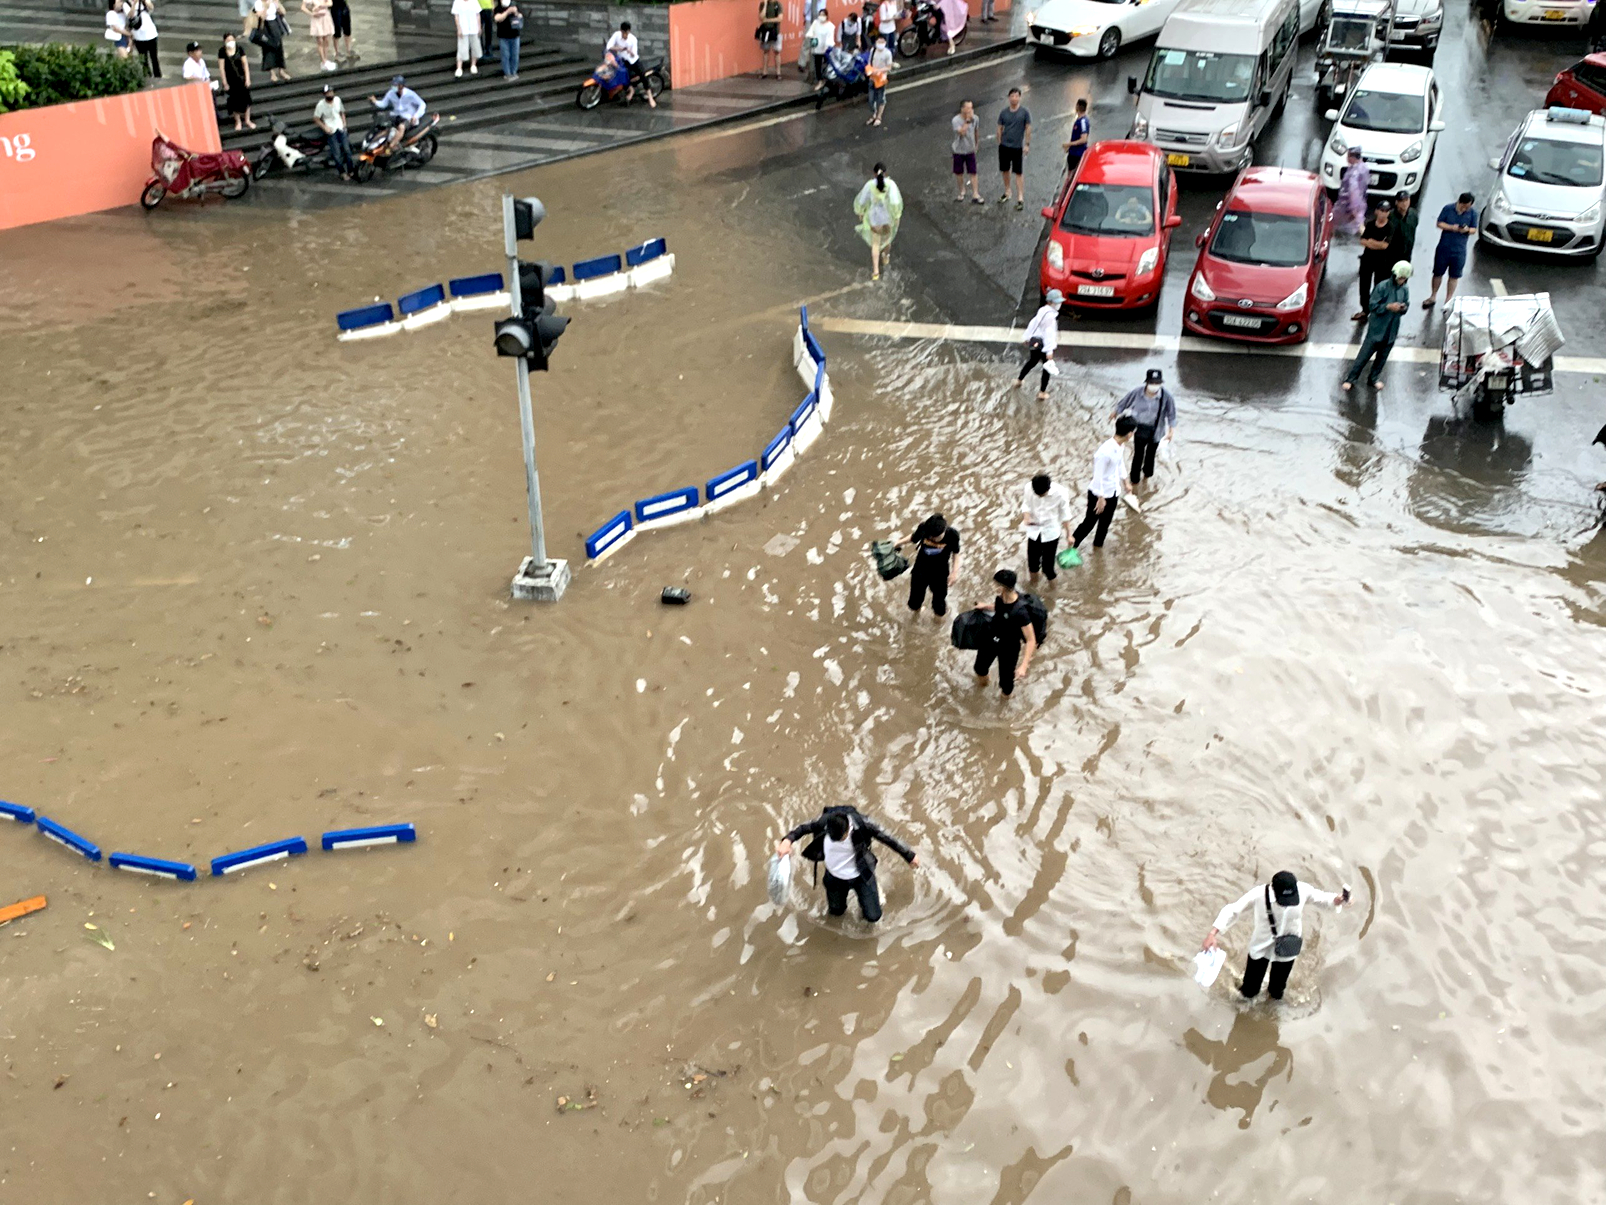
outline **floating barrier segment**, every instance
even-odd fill
[[[189,864],[124,853],[112,853],[107,860],[111,868],[177,881],[196,881],[197,875],[195,867]]]
[[[269,862],[286,859],[291,856],[305,854],[308,848],[304,838],[298,836],[220,856],[211,860],[211,873],[215,878]]]
[[[92,862],[99,862],[103,859],[99,848],[87,839],[42,815],[37,815],[35,822],[40,832],[48,838],[80,854]]]
[[[0,800],[0,820],[7,820],[31,826],[35,821],[36,814],[34,809]]]
[[[634,506],[633,529],[638,532],[660,527],[671,526],[701,518],[700,493],[694,485],[637,501]]]
[[[329,831],[322,834],[321,843],[323,851],[360,848],[388,844],[416,842],[416,833],[413,823],[398,824]]]
[[[674,267],[675,257],[667,251],[666,239],[657,238],[630,249],[625,253],[625,266],[632,287],[640,287],[671,276]]]
[[[618,513],[585,539],[585,548],[588,559],[594,562],[599,561],[617,551],[634,538],[635,534],[631,512],[627,510]]]
[[[576,300],[587,300],[626,291],[630,286],[631,279],[624,271],[623,259],[620,255],[614,254],[575,263],[573,267],[573,295]]]
[[[749,460],[709,480],[705,486],[706,501],[704,508],[706,513],[713,514],[749,497],[755,496],[762,489],[762,483],[759,479],[759,469],[757,460]]]
[[[394,334],[403,329],[400,323],[396,321],[393,308],[387,301],[339,312],[336,316],[339,341],[350,341],[367,339]]]
[[[447,282],[452,314],[505,309],[511,305],[510,295],[503,285],[503,277],[499,272],[453,279]]]
[[[793,430],[790,420],[787,425],[766,445],[759,459],[762,480],[766,487],[777,482],[795,460],[795,449],[793,445]]]
[[[452,312],[444,286],[437,283],[404,295],[397,300],[397,312],[402,315],[401,325],[404,330],[412,331],[439,322],[450,316]]]

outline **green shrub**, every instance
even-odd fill
[[[21,107],[30,90],[17,73],[14,56],[10,51],[0,49],[0,113]]]
[[[141,63],[135,58],[120,59],[93,46],[48,43],[40,45],[21,45],[0,48],[0,109],[36,107],[122,94],[138,90],[144,84]],[[15,76],[23,89],[20,95],[7,95],[5,65],[7,55],[11,59]]]

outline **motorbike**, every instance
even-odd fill
[[[897,34],[897,52],[901,57],[908,58],[923,54],[928,46],[946,43],[941,12],[930,0],[921,0],[913,8],[910,24]],[[963,43],[968,32],[968,22],[954,37],[955,46]]]
[[[258,150],[252,169],[253,179],[260,180],[278,167],[286,171],[307,171],[332,166],[326,134],[315,126],[309,130],[292,132],[282,120],[274,119],[271,125],[273,138]]]
[[[821,109],[828,98],[839,100],[868,91],[868,70],[870,51],[864,51],[851,54],[833,46],[827,51],[823,81],[824,86],[816,95],[816,110]]]
[[[393,148],[389,143],[394,124],[383,114],[377,115],[375,124],[364,136],[354,155],[357,181],[363,183],[373,179],[378,170],[398,170],[426,164],[432,159],[438,148],[436,129],[440,121],[439,113],[427,113],[416,126],[411,126]]]
[[[606,100],[617,100],[628,104],[630,77],[629,69],[608,52],[603,61],[582,84],[577,92],[576,103],[580,109],[590,111]],[[666,83],[663,67],[663,59],[640,63],[642,80],[654,99],[661,95]]]
[[[148,211],[157,207],[164,198],[194,199],[215,193],[231,199],[243,196],[251,182],[251,165],[243,153],[234,149],[213,153],[196,153],[179,146],[157,131],[152,143],[151,162],[154,175],[147,183],[140,197],[141,206]]]

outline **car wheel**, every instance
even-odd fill
[[[1104,60],[1112,59],[1119,50],[1121,43],[1121,35],[1118,29],[1111,27],[1104,32],[1100,39],[1098,46],[1098,58]]]

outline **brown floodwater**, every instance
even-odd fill
[[[993,1203],[1600,1201],[1604,1195],[1602,997],[1602,555],[1570,509],[1525,489],[1521,465],[1470,474],[1454,456],[1400,454],[1336,415],[1297,361],[1277,366],[1280,400],[1252,406],[1188,392],[1177,465],[1163,468],[1145,517],[1118,516],[1108,548],[1050,589],[1050,637],[1013,701],[977,686],[945,631],[870,571],[867,541],[941,508],[966,538],[958,600],[986,597],[993,568],[1020,561],[1014,499],[1036,469],[1083,481],[1103,407],[1132,370],[1069,373],[1047,407],[1000,391],[1013,369],[994,351],[825,337],[838,402],[832,427],[775,492],[698,525],[645,535],[599,569],[581,568],[580,536],[635,497],[700,480],[754,453],[801,397],[789,356],[795,304],[864,317],[913,311],[896,278],[870,293],[860,263],[822,254],[783,178],[751,179],[736,139],[706,138],[636,151],[601,201],[591,160],[517,177],[548,202],[541,250],[567,261],[665,233],[680,263],[653,292],[574,307],[554,371],[533,382],[549,541],[577,570],[561,605],[512,604],[506,584],[528,542],[510,366],[492,355],[484,316],[366,345],[332,342],[333,310],[497,263],[499,181],[289,219],[247,207],[104,215],[0,237],[2,797],[31,805],[111,849],[195,861],[284,836],[397,820],[418,824],[416,846],[302,859],[186,886],[116,875],[20,829],[0,831],[0,904],[44,892],[50,909],[0,930],[0,1202],[552,1201]],[[1232,999],[1248,926],[1229,934],[1230,967],[1208,993],[1189,979],[1191,956],[1220,905],[1284,866],[1325,887],[1354,883],[1356,908],[1319,918],[1281,1007]],[[832,802],[854,802],[921,850],[920,870],[883,858],[884,922],[832,922],[801,880],[784,910],[765,898],[765,859],[776,835]],[[690,586],[690,607],[660,608],[666,584]],[[647,172],[673,174],[674,194],[641,186]]]

